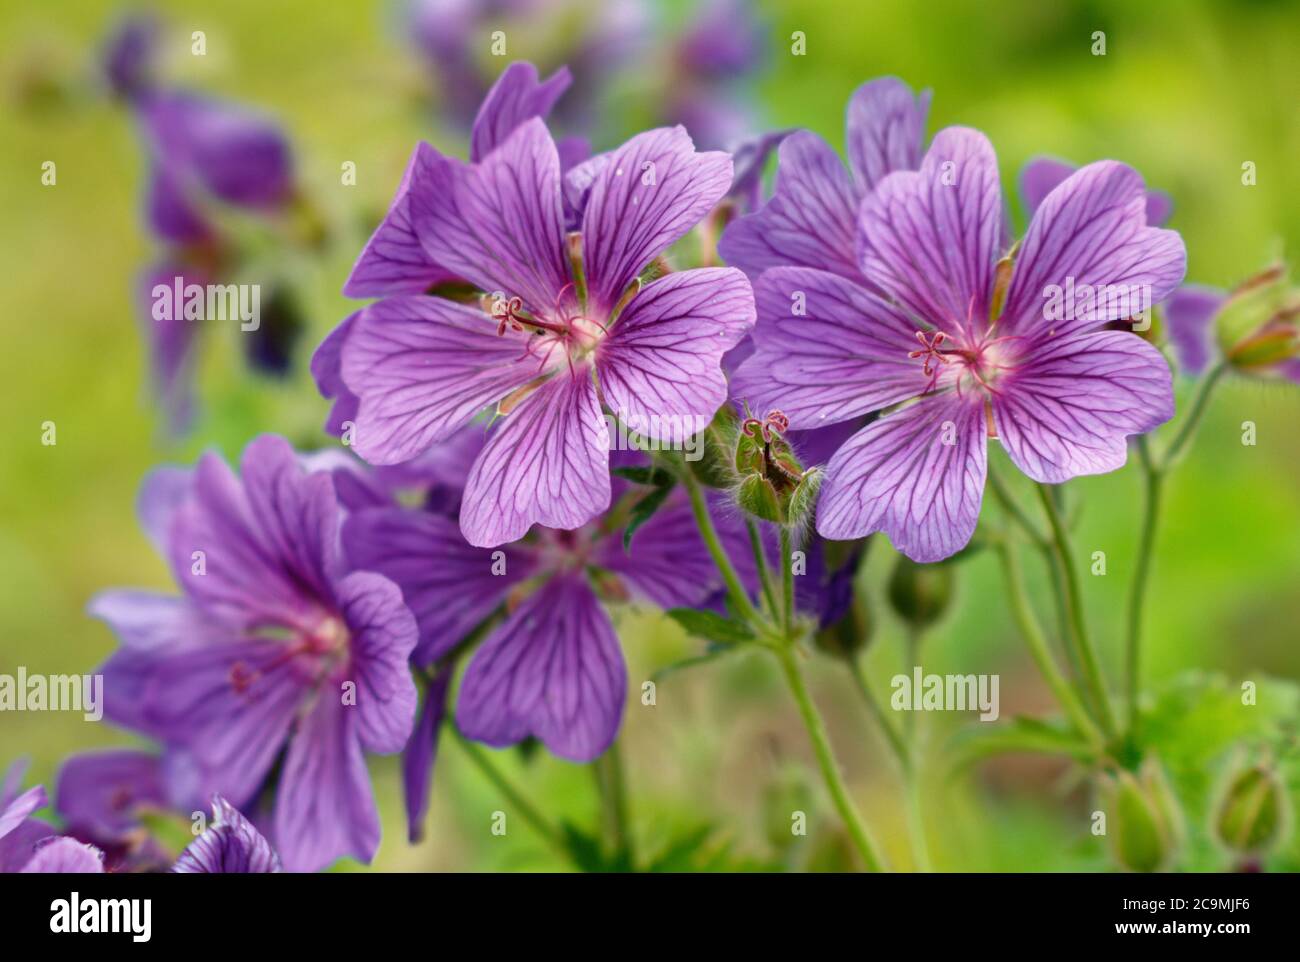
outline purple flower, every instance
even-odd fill
[[[279,778],[271,833],[289,871],[312,871],[348,854],[367,861],[376,851],[380,831],[362,751],[392,754],[403,747],[414,721],[417,695],[406,664],[416,641],[416,624],[396,585],[381,575],[347,566],[340,545],[341,511],[329,471],[306,472],[284,439],[263,435],[245,449],[240,479],[215,454],[204,455],[193,470],[161,469],[146,482],[140,504],[142,520],[182,588],[179,597],[138,590],[109,590],[93,600],[90,611],[114,628],[123,646],[104,666],[106,717],[159,740],[177,757],[176,794],[192,799],[218,793],[241,805],[251,802],[274,773]]]
[[[1278,265],[1247,281],[1231,292],[1203,285],[1185,285],[1176,290],[1162,305],[1170,341],[1182,372],[1193,377],[1203,374],[1211,362],[1221,359],[1224,353],[1215,336],[1215,321],[1235,299],[1249,297],[1263,286],[1279,286],[1285,271]],[[1256,322],[1234,334],[1242,340],[1227,351],[1230,361],[1238,370],[1261,376],[1276,375],[1300,385],[1300,334],[1295,321],[1300,314],[1300,299],[1293,296],[1281,299],[1266,310],[1258,310]],[[1260,352],[1265,345],[1271,349]]]
[[[267,841],[243,815],[218,794],[212,799],[213,823],[181,853],[171,871],[175,873],[220,873],[229,874],[274,873],[282,871],[280,859]]]
[[[1077,165],[1049,157],[1039,157],[1027,162],[1021,171],[1019,183],[1020,192],[1027,214],[1031,217],[1047,196],[1078,169]],[[1149,225],[1159,227],[1167,223],[1173,211],[1172,199],[1166,192],[1157,190],[1146,190],[1146,220]]]
[[[105,80],[111,92],[122,99],[131,100],[153,88],[156,64],[158,23],[151,15],[134,15],[123,20],[105,43],[102,55],[102,68]]]
[[[340,351],[342,382],[359,400],[354,448],[371,464],[393,464],[412,459],[493,405],[504,418],[471,468],[461,509],[461,529],[472,545],[495,546],[519,539],[535,523],[554,528],[577,529],[610,504],[609,433],[601,402],[648,437],[669,443],[695,433],[727,398],[720,358],[753,324],[752,293],[743,273],[725,268],[676,272],[642,287],[640,272],[708,213],[731,185],[731,158],[719,153],[697,154],[684,129],[659,129],[636,136],[619,149],[576,167],[562,184],[558,151],[540,118],[517,127],[504,143],[474,166],[439,157],[429,147],[430,175],[410,197],[414,230],[430,258],[491,296],[492,311],[430,297],[392,297],[365,308],[352,321]],[[581,243],[564,235],[564,195],[581,207]]]
[[[166,866],[171,860],[161,846],[144,830],[140,817],[145,811],[169,809],[171,802],[165,765],[159,756],[141,751],[119,749],[79,754],[63,762],[57,781],[55,810],[66,826],[69,835],[92,844],[104,852],[107,865],[112,870],[150,870]]]
[[[728,227],[718,247],[723,259],[756,279],[766,269],[778,266],[803,266],[831,272],[860,283],[866,282],[854,252],[857,232],[856,213],[863,198],[891,171],[915,170],[920,162],[931,92],[916,95],[898,78],[884,77],[862,84],[850,98],[846,117],[847,170],[833,149],[819,136],[809,131],[797,131],[781,141],[773,195],[761,209],[741,218]]]
[[[953,127],[937,135],[918,172],[896,172],[881,179],[862,205],[857,243],[862,274],[888,301],[838,273],[801,267],[777,267],[765,272],[755,287],[762,321],[755,333],[758,351],[737,373],[736,391],[759,407],[780,407],[794,427],[810,427],[913,401],[858,431],[829,461],[816,528],[825,537],[847,540],[883,529],[900,551],[919,563],[951,556],[969,541],[976,525],[986,472],[986,438],[998,437],[1013,462],[1032,479],[1046,484],[1119,468],[1126,459],[1126,436],[1154,429],[1174,414],[1170,369],[1156,349],[1129,332],[1102,329],[1169,295],[1184,275],[1185,250],[1179,234],[1147,226],[1145,189],[1138,173],[1108,160],[1082,168],[1053,190],[1038,208],[1017,253],[1008,286],[999,285],[1003,204],[993,149],[982,133]],[[1063,291],[1078,292],[1077,303],[1064,304]]]
[[[344,543],[351,562],[382,572],[401,584],[406,602],[418,616],[424,659],[443,659],[505,604],[506,619],[490,632],[470,660],[459,690],[456,721],[465,736],[496,746],[510,745],[532,734],[557,755],[576,761],[587,761],[601,754],[618,733],[626,689],[626,669],[613,627],[598,592],[624,593],[666,608],[703,603],[719,580],[692,522],[689,504],[677,493],[636,532],[628,551],[624,549],[618,523],[593,523],[571,532],[538,527],[527,540],[493,551],[467,545],[453,520],[444,516],[392,507],[363,510],[350,515],[344,530]],[[446,701],[445,674],[435,677],[418,737],[430,745]],[[413,755],[410,762],[414,773],[427,772],[432,760]]]
[[[72,838],[60,836],[44,821],[31,817],[34,812],[46,807],[48,800],[43,786],[36,786],[20,794],[18,790],[27,763],[21,760],[10,767],[0,791],[0,873],[98,873],[103,871],[103,854],[96,848]]]

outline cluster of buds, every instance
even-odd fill
[[[736,441],[734,466],[740,482],[735,499],[746,512],[760,519],[779,524],[801,525],[810,517],[822,478],[822,472],[820,468],[803,469],[785,437],[789,426],[788,418],[779,411],[773,410],[763,419],[746,417],[741,423]]]

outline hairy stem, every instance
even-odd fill
[[[1108,737],[1113,737],[1116,731],[1113,713],[1097,657],[1088,634],[1082,603],[1078,573],[1069,538],[1060,509],[1048,486],[1039,483],[1038,490],[1051,527],[1054,555],[1062,573],[1062,580],[1072,636],[1078,662],[1082,669],[1084,680],[1092,696],[1101,726]]]
[[[1205,374],[1193,399],[1189,413],[1159,463],[1159,469],[1162,473],[1175,465],[1193,438],[1207,408],[1209,398],[1223,375],[1227,370],[1226,363],[1221,362]]]
[[[746,525],[750,540],[751,548],[760,579],[761,587],[765,603],[768,609],[774,616],[778,610],[776,600],[775,593],[758,523],[752,518],[746,516]]]
[[[707,549],[722,577],[730,600],[736,613],[756,628],[764,626],[765,620],[750,600],[730,559],[720,540],[699,482],[687,467],[682,473],[683,481],[689,495],[695,521]]]
[[[1145,602],[1159,517],[1163,475],[1153,462],[1146,437],[1141,435],[1136,441],[1144,478],[1144,510],[1136,563],[1129,596],[1126,645],[1126,673],[1127,729],[1131,738],[1136,732],[1139,718],[1140,672],[1140,648]]]
[[[1022,574],[1014,547],[1004,541],[998,547],[1014,617],[1040,672],[1058,702],[1077,731],[1099,751],[1104,746],[1104,738],[1084,707],[1074,689],[1060,671],[1026,593]]]
[[[782,630],[787,638],[793,638],[793,629],[795,617],[795,605],[794,601],[792,544],[790,531],[788,527],[782,526],[779,533],[781,562],[782,566],[782,593],[783,597],[782,612]]]
[[[635,865],[635,855],[620,744],[617,739],[608,750],[592,764],[600,797],[604,830],[615,851],[622,854],[628,865]]]
[[[835,806],[847,828],[852,841],[868,871],[876,872],[885,871],[885,865],[875,843],[870,836],[850,797],[835,759],[824,723],[808,692],[793,645],[787,645],[776,649],[776,653],[811,740],[822,776]]]

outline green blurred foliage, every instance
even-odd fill
[[[58,4],[6,3],[0,13],[0,184],[3,346],[0,361],[8,438],[0,452],[0,671],[87,672],[115,647],[108,630],[83,615],[87,600],[107,585],[168,586],[166,572],[137,526],[132,507],[141,476],[160,461],[187,461],[212,445],[232,458],[257,432],[278,431],[304,447],[320,446],[326,408],[305,372],[306,351],[286,384],[246,374],[232,331],[207,331],[201,374],[202,417],[189,440],[167,443],[144,388],[147,372],[132,284],[152,253],[141,227],[142,151],[126,114],[94,89],[93,54],[115,14],[100,1],[64,0]],[[765,2],[774,50],[754,97],[767,125],[808,127],[842,147],[844,103],[859,82],[888,73],[934,91],[930,131],[955,123],[981,127],[996,145],[1013,212],[1023,218],[1013,188],[1020,165],[1041,153],[1083,162],[1110,156],[1130,163],[1173,197],[1193,281],[1228,287],[1300,242],[1299,10],[1294,3],[1097,0],[1077,2]],[[1241,745],[1279,739],[1280,718],[1296,708],[1291,679],[1299,670],[1300,391],[1258,380],[1223,384],[1195,447],[1168,487],[1148,607],[1145,676],[1162,690],[1150,706],[1175,791],[1191,811],[1190,867],[1220,865],[1205,822],[1218,771]],[[454,151],[464,147],[416,106],[419,68],[394,33],[388,4],[176,2],[165,5],[176,43],[168,73],[191,86],[267,109],[292,133],[301,180],[332,230],[323,258],[293,263],[312,347],[350,310],[338,291],[373,217],[385,207],[417,137]],[[810,751],[794,710],[767,659],[741,653],[663,676],[653,708],[630,698],[622,745],[639,848],[666,868],[838,868],[850,863],[833,810],[815,783],[786,790],[791,765],[806,766]],[[1057,870],[1106,868],[1105,848],[1088,831],[1089,796],[1057,758],[1020,754],[980,762],[957,781],[942,772],[943,748],[970,720],[935,714],[917,719],[930,764],[923,796],[938,868]],[[560,867],[557,857],[522,827],[493,837],[489,819],[502,803],[450,739],[444,739],[425,842],[407,847],[395,758],[372,765],[386,833],[379,869],[534,869]],[[924,638],[926,671],[1001,673],[1002,716],[1047,714],[1051,705],[1009,617],[991,551],[960,564],[952,609]],[[1133,468],[1070,484],[1080,562],[1104,550],[1107,575],[1083,577],[1087,612],[1111,677],[1118,678],[1124,606],[1136,543],[1141,484]],[[896,865],[909,865],[897,777],[841,666],[816,657],[812,680],[857,800]],[[19,753],[34,757],[33,778],[51,783],[60,759],[76,749],[129,743],[129,736],[69,714],[0,716],[0,766]],[[596,788],[590,772],[539,753],[500,752],[500,762],[559,823],[598,825]],[[703,646],[662,614],[624,607],[615,619],[628,656],[632,694],[660,667],[699,653]],[[902,625],[885,611],[884,588],[897,556],[878,543],[861,578],[878,632],[866,660],[878,689],[904,667]],[[808,838],[772,845],[773,795],[810,793]],[[635,127],[641,107],[621,109],[614,89],[608,146]],[[1236,697],[1241,678],[1260,684],[1256,715]],[[207,31],[208,57],[188,56],[188,30]],[[339,186],[340,163],[357,162],[358,186]],[[58,186],[40,186],[43,161],[58,163]],[[1039,576],[1031,588],[1046,620],[1050,594]],[[57,423],[58,445],[40,445],[42,422]],[[807,35],[807,56],[789,55],[794,30]],[[1241,445],[1242,422],[1257,424],[1258,444]],[[664,22],[680,22],[689,4],[665,6]],[[1275,865],[1300,864],[1291,839]],[[1245,161],[1257,165],[1257,186],[1240,182]],[[1106,56],[1091,54],[1097,30],[1106,32]],[[1015,485],[1027,511],[1036,507],[1028,485]],[[1202,678],[1173,680],[1193,667]]]

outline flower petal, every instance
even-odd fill
[[[957,552],[969,542],[978,520],[987,468],[984,411],[980,398],[949,393],[931,396],[868,425],[845,444],[830,461],[818,509],[817,532],[830,539],[849,540],[883,530],[899,552],[920,563],[936,562]]]
[[[399,585],[406,603],[418,621],[420,640],[413,659],[421,667],[449,652],[502,603],[510,587],[533,572],[533,556],[510,546],[498,560],[497,552],[467,544],[456,521],[439,515],[394,508],[364,510],[349,517],[344,527],[344,545],[353,566],[383,574]]]
[[[19,871],[23,873],[64,874],[103,874],[103,854],[99,849],[70,837],[58,837],[37,844],[34,855]]]
[[[766,269],[785,265],[804,266],[830,271],[845,278],[861,280],[861,271],[854,256],[855,215],[861,195],[836,152],[816,134],[801,130],[784,139],[778,150],[778,165],[772,197],[758,211],[735,220],[726,229],[717,249],[724,260],[756,278]]]
[[[907,356],[918,349],[915,321],[859,284],[824,271],[794,267],[778,267],[764,273],[755,286],[760,321],[752,336],[758,350],[737,369],[732,385],[732,396],[746,399],[759,417],[774,408],[783,411],[795,429],[814,428],[852,418],[923,393],[931,382],[921,361]]]
[[[864,194],[874,188],[884,176],[894,171],[918,169],[921,161],[925,128],[931,97],[929,90],[916,95],[906,83],[895,77],[882,77],[863,84],[852,94],[847,111],[846,138],[849,163]]]
[[[1040,157],[1029,160],[1021,170],[1019,185],[1021,196],[1028,214],[1031,218],[1048,194],[1077,170],[1077,166],[1051,157]],[[1148,190],[1145,195],[1146,203],[1145,208],[1147,225],[1159,227],[1166,223],[1172,213],[1172,200],[1164,191]]]
[[[859,259],[864,274],[914,315],[951,335],[982,330],[988,317],[994,267],[1001,235],[1002,201],[995,150],[983,134],[970,128],[950,127],[936,135],[918,171],[887,174],[863,203],[859,221]]]
[[[697,153],[684,127],[660,128],[637,135],[612,153],[607,163],[596,173],[582,218],[583,260],[589,297],[597,316],[606,317],[643,268],[699,223],[728,191],[733,173],[730,155],[720,152]]]
[[[98,839],[117,839],[139,826],[139,811],[142,806],[165,808],[169,803],[159,756],[146,752],[131,750],[107,750],[75,755],[64,762],[58,774],[55,810],[67,825]]]
[[[213,799],[214,822],[181,853],[171,871],[175,873],[210,873],[233,874],[276,873],[282,871],[281,861],[264,836],[233,806],[217,794]]]
[[[416,726],[403,752],[402,763],[404,797],[408,822],[408,839],[413,845],[423,839],[423,822],[427,813],[441,727],[446,714],[447,699],[454,668],[454,662],[449,662],[441,666],[430,682]]]
[[[498,747],[512,744],[533,734],[558,756],[583,763],[600,755],[615,738],[621,719],[626,691],[626,669],[610,619],[581,576],[557,576],[540,587],[476,652],[462,681],[457,708],[457,725],[467,737]]]
[[[477,413],[538,375],[539,361],[528,353],[528,335],[507,329],[503,336],[497,336],[495,322],[479,310],[431,297],[393,297],[368,306],[357,318],[342,348],[342,375],[349,389],[361,399],[353,445],[359,455],[373,464],[395,464],[408,461],[469,422]]]
[[[519,125],[500,146],[478,164],[468,168],[443,159],[442,183],[455,188],[438,196],[423,194],[413,200],[414,220],[420,239],[431,258],[487,292],[521,297],[530,310],[545,315],[552,311],[559,295],[570,279],[561,208],[559,161],[555,144],[542,120],[535,117]]]
[[[589,372],[577,370],[571,374],[562,370],[524,399],[489,440],[470,472],[460,514],[460,527],[468,542],[479,547],[493,547],[520,539],[534,523],[563,530],[580,527],[608,507],[611,493],[609,470],[609,432]]]
[[[369,778],[356,729],[357,715],[343,706],[335,694],[323,691],[313,710],[300,721],[285,758],[274,811],[274,842],[287,872],[315,872],[348,855],[368,863],[378,849],[381,831]]]
[[[388,211],[361,251],[343,288],[344,296],[356,298],[422,293],[434,286],[454,279],[455,275],[432,259],[421,244],[412,219],[412,196],[453,189],[450,169],[427,143],[420,142],[413,152]]]
[[[560,67],[545,81],[540,81],[537,68],[530,62],[514,62],[504,70],[484,99],[474,122],[471,134],[470,157],[473,162],[479,162],[505,141],[520,124],[534,117],[545,118],[559,98],[571,84],[572,78],[567,67]]]
[[[640,434],[663,441],[682,442],[704,429],[727,397],[727,383],[721,367],[722,354],[734,347],[755,322],[754,296],[748,280],[738,269],[706,268],[674,273],[654,282],[633,298],[597,351],[597,365],[603,398],[621,421]]]
[[[369,571],[354,571],[343,578],[336,588],[339,604],[350,635],[351,659],[349,680],[356,682],[356,733],[366,750],[378,753],[393,753],[401,750],[412,730],[418,699],[408,662],[419,636],[414,617],[403,601],[400,588],[385,576]],[[323,691],[324,697],[330,694],[328,684]]]
[[[1164,318],[1168,327],[1169,338],[1183,374],[1195,376],[1205,370],[1215,349],[1210,322],[1229,296],[1223,291],[1206,286],[1186,285],[1177,289],[1163,304]]]
[[[1160,351],[1129,332],[1109,331],[1055,340],[1038,349],[1023,365],[1008,372],[999,382],[993,408],[998,435],[1013,462],[1034,481],[1056,484],[1080,475],[1106,473],[1122,466],[1127,458],[1127,435],[1143,433],[1172,418],[1174,411],[1171,371]]]
[[[662,608],[687,607],[703,603],[721,584],[720,577],[694,522],[690,503],[678,490],[652,517],[637,529],[628,548],[624,550],[622,537],[616,534],[604,539],[594,561],[598,566],[619,575],[636,595]]]
[[[1134,169],[1114,161],[1101,161],[1081,168],[1051,192],[1036,211],[1016,257],[1013,274],[999,328],[1007,333],[1031,337],[1058,336],[1130,317],[1166,298],[1178,285],[1186,272],[1186,250],[1178,232],[1147,227],[1145,193],[1142,179]]]

